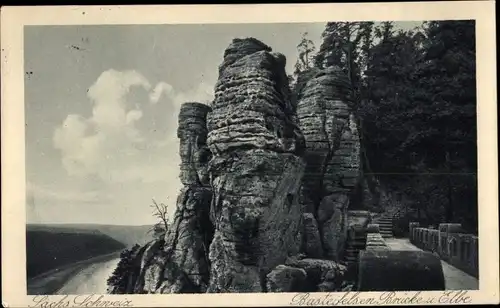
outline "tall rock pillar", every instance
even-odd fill
[[[189,102],[182,105],[179,115],[179,124],[177,134],[180,141],[180,147],[179,151],[181,159],[180,174],[181,181],[184,186],[179,193],[174,220],[166,237],[165,250],[166,258],[163,282],[157,292],[164,293],[179,293],[206,292],[209,281],[209,270],[208,249],[212,239],[213,227],[209,217],[209,212],[212,194],[208,178],[207,165],[211,155],[206,143],[207,136],[206,117],[211,108],[204,104]]]
[[[312,70],[306,74],[307,80],[301,80],[303,87],[299,89],[297,111],[299,123],[306,141],[306,152],[305,157],[307,164],[302,186],[301,201],[305,212],[313,214],[317,221],[321,238],[324,258],[338,260],[342,251],[347,229],[347,208],[352,194],[360,178],[361,169],[360,162],[360,143],[356,121],[349,106],[351,98],[351,88],[347,77],[339,68],[331,67],[324,70]]]
[[[214,238],[210,248],[211,271],[209,292],[266,292],[265,276],[276,266],[284,263],[287,256],[296,254],[300,247],[300,226],[301,212],[298,197],[304,165],[301,155],[304,144],[303,136],[296,122],[295,108],[290,101],[290,92],[285,71],[285,57],[278,53],[273,53],[269,47],[254,38],[235,39],[225,51],[223,62],[219,68],[219,78],[215,88],[215,99],[207,120],[209,133],[207,143],[213,155],[209,168],[214,196],[211,208],[211,218],[215,228]]]

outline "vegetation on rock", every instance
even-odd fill
[[[108,292],[115,294],[125,294],[127,290],[131,276],[136,270],[134,266],[134,260],[138,251],[141,247],[139,245],[135,245],[129,249],[123,250],[120,254],[120,260],[117,266],[107,281],[108,287]]]
[[[371,191],[385,192],[395,197],[387,203],[404,204],[408,207],[417,209],[416,215],[408,214],[407,220],[421,220],[433,224],[441,222],[459,222],[470,232],[477,233],[477,180],[475,34],[475,21],[431,21],[409,30],[396,30],[394,22],[383,22],[378,25],[370,22],[329,22],[323,34],[323,41],[315,57],[315,66],[297,73],[295,93],[300,92],[303,85],[299,80],[308,79],[311,71],[337,65],[350,75],[354,93],[354,109],[359,120],[364,176]]]

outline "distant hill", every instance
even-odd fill
[[[27,231],[39,231],[56,232],[85,233],[96,234],[98,233],[106,235],[124,244],[125,246],[130,247],[136,244],[144,244],[152,240],[152,236],[147,232],[153,227],[149,225],[132,226],[122,225],[87,224],[86,224],[27,224]]]
[[[28,227],[26,237],[27,278],[32,278],[48,271],[57,269],[76,262],[119,251],[125,249],[125,244],[97,230],[77,230],[66,227],[62,228],[52,227],[48,227],[44,228],[40,227]]]

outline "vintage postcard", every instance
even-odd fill
[[[499,303],[498,203],[495,9],[493,1],[442,1],[438,2],[264,5],[1,7],[2,109],[2,299],[4,307],[120,307],[430,305]]]

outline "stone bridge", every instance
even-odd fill
[[[478,271],[478,242],[476,236],[463,233],[460,224],[440,224],[438,229],[420,228],[418,224],[414,222],[410,223],[410,238],[396,238],[386,231],[392,227],[392,217],[397,216],[392,213],[386,213],[375,219],[366,227],[366,243],[365,250],[361,251],[359,257],[359,289],[371,290],[375,287],[382,288],[381,282],[394,283],[400,279],[396,275],[403,275],[406,284],[412,284],[411,280],[420,280],[417,284],[426,284],[435,285],[436,289],[443,288],[438,285],[440,271],[444,280],[444,290],[479,290]],[[415,272],[421,267],[420,274],[414,277],[410,277]],[[380,276],[377,282],[374,277]],[[382,225],[377,224],[382,221]],[[391,278],[394,273],[395,277]],[[385,262],[389,264],[381,264]]]

